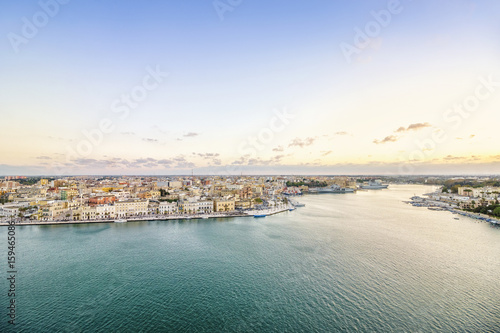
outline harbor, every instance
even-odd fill
[[[145,222],[150,221],[188,220],[197,219],[225,218],[246,217],[264,217],[281,213],[288,211],[293,210],[294,206],[290,204],[275,208],[269,209],[252,210],[244,212],[213,213],[211,214],[190,214],[168,215],[152,215],[128,217],[125,219],[104,219],[82,220],[53,220],[49,221],[29,220],[14,218],[12,219],[15,225],[23,226],[36,225],[53,225],[84,224],[107,223]],[[0,226],[8,226],[10,220],[5,219],[0,222]]]
[[[418,196],[412,196],[410,201],[402,201],[415,207],[423,207],[429,210],[438,211],[447,211],[453,214],[471,218],[477,220],[490,223],[496,225],[500,225],[500,219],[487,215],[479,213],[475,213],[462,210],[455,206],[449,203],[436,200],[428,198],[437,194],[437,192],[423,194],[423,196],[427,196],[427,198]]]

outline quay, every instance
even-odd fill
[[[126,218],[127,222],[142,222],[155,221],[178,220],[206,219],[213,218],[223,218],[246,217],[254,217],[255,212],[244,213],[236,212],[229,212],[231,213],[202,214],[180,215],[152,215],[128,217]],[[37,220],[29,221],[21,221],[17,222],[18,218],[15,219],[15,226],[46,225],[90,224],[97,223],[114,223],[116,219],[105,219],[83,220],[61,220],[41,221]],[[266,210],[261,213],[267,216],[273,215],[287,211],[289,211],[289,207],[286,207],[273,210]],[[0,221],[0,226],[8,226],[10,222]]]
[[[475,213],[462,210],[458,209],[447,203],[445,203],[435,200],[428,199],[416,196],[411,198],[411,201],[403,201],[406,203],[410,204],[415,207],[426,207],[430,210],[441,211],[448,211],[452,213],[482,221],[490,223],[496,225],[500,225],[500,219],[487,215],[479,213]],[[423,194],[429,196],[433,193]]]

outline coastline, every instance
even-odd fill
[[[187,215],[167,215],[130,217],[126,219],[127,223],[134,222],[164,221],[169,220],[184,220],[201,219],[224,218],[247,217],[254,217],[254,214],[231,213],[211,214]],[[100,219],[98,220],[91,220],[71,221],[61,220],[43,221],[23,222],[15,222],[14,225],[19,226],[51,225],[60,225],[83,224],[106,223],[115,223],[115,219]],[[275,211],[266,211],[266,216],[278,214],[289,210],[291,208],[287,207],[288,208],[282,208]],[[10,226],[9,222],[0,222],[0,226]]]
[[[447,203],[445,203],[435,200],[428,199],[424,199],[421,197],[413,197],[408,201],[402,201],[415,207],[420,207],[438,211],[447,211],[453,214],[471,218],[477,220],[489,223],[496,225],[500,225],[500,219],[496,217],[491,216],[479,213],[470,212],[456,208]],[[427,193],[423,196],[429,196],[437,193]]]

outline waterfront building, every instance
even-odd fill
[[[459,187],[458,189],[458,193],[460,196],[464,196],[480,198],[498,198],[498,197],[500,193],[500,188],[498,187],[475,187],[477,188],[471,187]]]
[[[125,201],[119,201],[115,202],[116,217],[119,218],[130,216],[136,216],[147,215],[148,211],[148,206],[149,200],[127,200]]]
[[[163,201],[164,202],[160,202],[158,207],[159,213],[159,214],[166,215],[170,215],[177,214],[179,211],[178,207],[177,202],[173,202]]]
[[[17,216],[19,213],[19,209],[20,207],[16,205],[0,205],[0,216],[13,217]]]
[[[78,209],[77,214],[79,213],[79,219],[82,220],[92,220],[96,219],[97,215],[97,211],[96,207],[93,207],[85,206]]]
[[[235,201],[231,199],[215,199],[213,203],[214,203],[214,208],[213,208],[215,212],[223,212],[234,211],[235,209]]]
[[[254,204],[253,200],[249,199],[247,199],[243,200],[235,201],[235,208],[238,209],[244,209],[242,210],[254,208]]]
[[[116,216],[116,209],[115,205],[109,204],[101,204],[103,205],[99,205],[95,206],[96,210],[96,217],[102,219],[114,219]]]
[[[179,211],[183,213],[194,214],[208,214],[213,212],[213,201],[209,200],[201,200],[203,201],[194,200],[190,198],[186,199],[188,200],[183,200],[178,203],[179,207]]]
[[[68,202],[66,201],[62,201],[58,200],[60,201],[47,202],[49,203],[47,205],[42,207],[41,210],[40,215],[42,219],[47,220],[53,220],[60,217],[62,218],[65,214],[71,213],[69,212],[68,211]]]

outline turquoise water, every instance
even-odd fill
[[[145,222],[116,224],[17,227],[18,273],[17,286],[17,331],[28,332],[404,332],[500,332],[500,229],[467,218],[453,219],[454,215],[410,206],[401,202],[413,195],[428,192],[431,188],[422,186],[391,186],[388,190],[359,192],[355,194],[336,194],[311,195],[298,198],[307,205],[294,211],[260,219],[247,218]],[[1,266],[6,273],[6,227],[1,227]],[[1,315],[0,332],[9,331],[6,315]],[[5,278],[0,285],[5,296],[8,287]],[[2,308],[6,309],[8,298],[4,296]]]

